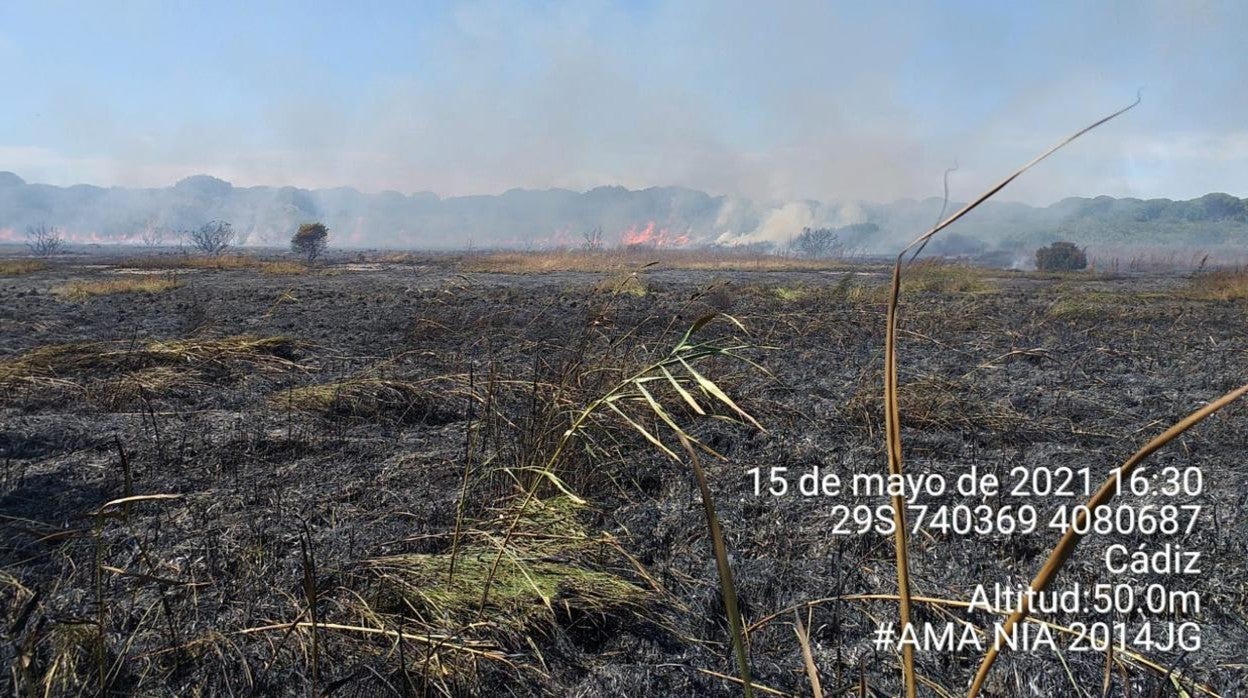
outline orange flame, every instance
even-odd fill
[[[644,228],[639,229],[635,224],[621,234],[621,245],[626,246],[677,247],[687,246],[691,241],[687,233],[677,234],[665,228],[659,228],[654,221],[649,221]]]

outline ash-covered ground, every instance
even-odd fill
[[[739,352],[767,371],[724,357],[699,367],[766,429],[759,430],[722,405],[705,417],[664,393],[674,420],[725,458],[702,457],[732,562],[755,682],[784,695],[810,695],[791,609],[799,606],[826,695],[897,695],[900,684],[897,654],[872,647],[874,628],[897,615],[896,589],[891,537],[833,534],[835,504],[887,505],[886,498],[755,496],[751,468],[819,469],[841,475],[887,471],[881,415],[884,309],[880,269],[774,272],[645,270],[636,274],[557,273],[524,275],[463,272],[447,261],[329,265],[308,274],[269,275],[253,270],[181,270],[171,291],[71,297],[57,291],[69,282],[125,276],[107,259],[96,266],[67,262],[0,282],[0,525],[4,682],[19,693],[145,695],[740,695],[702,502],[689,467],[666,457],[620,417],[604,409],[557,457],[551,453],[578,413],[633,372],[666,355],[698,317],[725,312],[743,323],[712,322],[697,335],[751,346]],[[911,288],[903,298],[899,356],[906,469],[954,478],[972,467],[1007,478],[1015,467],[1090,467],[1098,480],[1168,425],[1244,382],[1248,372],[1248,304],[1191,299],[1184,276],[1055,277],[963,270],[957,283]],[[1151,467],[1200,465],[1204,483],[1201,524],[1172,542],[1202,554],[1200,575],[1107,574],[1102,556],[1109,544],[1156,545],[1157,536],[1089,536],[1062,571],[1054,588],[1116,581],[1201,592],[1201,608],[1174,615],[1201,624],[1199,651],[1075,652],[1060,632],[1058,651],[1006,652],[993,670],[986,695],[1151,695],[1248,692],[1247,407],[1234,404],[1153,456]],[[911,535],[914,593],[935,599],[968,600],[977,584],[1026,584],[1060,537],[1048,528],[1031,535]],[[923,695],[963,694],[983,652],[919,652]],[[917,621],[963,620],[984,628],[1000,616],[932,603],[917,603]],[[1056,625],[1145,618],[1082,612],[1039,614]],[[951,493],[923,504],[1019,504],[1007,497],[963,497]],[[582,506],[537,473],[553,462],[562,487],[587,501]],[[1046,516],[1069,498],[1032,498]],[[678,451],[664,423],[641,424]],[[523,490],[532,484],[537,499],[516,517]],[[121,497],[173,496],[105,505]]]

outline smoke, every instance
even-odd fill
[[[331,18],[316,12],[237,14],[221,5],[186,13],[154,12],[148,4],[83,9],[72,22],[32,5],[0,9],[0,75],[17,99],[0,118],[0,167],[42,182],[159,187],[192,173],[206,172],[245,188],[263,185],[437,193],[441,198],[496,193],[512,189],[683,186],[726,198],[717,223],[702,228],[729,241],[779,241],[803,226],[841,225],[861,219],[839,206],[806,202],[886,201],[939,194],[942,171],[956,159],[963,165],[953,183],[955,196],[976,192],[1082,123],[1123,104],[1144,84],[1145,105],[1018,183],[1005,196],[1041,204],[1071,195],[1196,196],[1210,190],[1248,192],[1242,124],[1248,109],[1248,54],[1238,50],[1238,28],[1248,22],[1243,4],[1159,2],[1086,8],[1076,4],[992,9],[933,4],[738,3],[689,0],[618,4],[601,2],[532,3],[504,0],[407,8],[360,7]],[[221,52],[187,49],[185,39],[206,32],[232,37]],[[277,231],[284,217],[254,223]],[[293,205],[273,189],[274,206]]]
[[[809,201],[793,201],[757,207],[745,201],[733,200],[726,204],[715,224],[720,232],[715,241],[722,245],[745,245],[759,243],[769,243],[780,246],[786,245],[806,228],[833,228],[866,221],[866,215],[860,203],[852,202],[840,205]]]

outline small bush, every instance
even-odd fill
[[[329,231],[326,226],[318,222],[301,225],[291,240],[291,248],[293,252],[304,257],[309,264],[313,263],[318,257],[322,255],[327,246]]]
[[[235,242],[236,234],[230,223],[223,221],[212,221],[196,229],[187,232],[186,236],[193,248],[207,255],[215,257],[219,256]]]
[[[1036,261],[1037,269],[1041,271],[1077,271],[1085,269],[1088,264],[1086,252],[1070,242],[1060,241],[1046,247],[1041,248],[1036,251]]]
[[[834,230],[827,228],[814,229],[807,227],[802,232],[793,242],[794,249],[803,257],[812,258],[840,257],[843,252],[843,244],[839,241],[839,236]]]
[[[65,240],[61,231],[56,228],[41,225],[33,227],[28,227],[26,231],[26,243],[34,255],[41,257],[50,257],[59,253],[65,245]]]

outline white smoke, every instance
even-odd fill
[[[719,234],[715,240],[717,244],[730,246],[769,243],[781,246],[786,245],[806,228],[833,228],[866,221],[866,215],[859,203],[851,202],[841,204],[810,201],[791,201],[766,204],[754,204],[738,200],[729,200],[722,207],[716,225]]]

